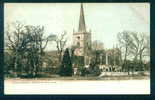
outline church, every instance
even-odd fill
[[[72,38],[72,44],[69,48],[70,55],[71,57],[73,70],[80,70],[81,69],[90,67],[95,62],[97,66],[99,66],[100,69],[103,69],[110,70],[110,66],[113,67],[117,66],[115,65],[120,65],[121,53],[119,49],[117,47],[112,49],[104,49],[104,47],[102,48],[97,48],[93,46],[94,41],[92,41],[92,35],[91,31],[88,31],[86,26],[84,12],[83,4],[80,5],[79,23],[77,31],[74,31],[73,29]],[[54,58],[53,65],[54,67],[58,65],[59,63],[59,61],[57,57],[57,51],[52,51],[48,53],[48,56],[52,56]],[[99,52],[98,54],[95,52]],[[120,59],[119,60],[119,61],[116,60]],[[76,72],[78,71],[74,71]]]
[[[72,46],[76,47],[75,48],[74,53],[74,55],[82,59],[83,66],[84,64],[85,66],[90,64],[90,60],[91,58],[90,56],[92,47],[91,49],[91,41],[92,43],[91,38],[91,32],[88,32],[86,28],[85,19],[84,13],[83,4],[81,4],[80,12],[79,23],[78,31],[76,32],[73,31],[73,41]]]
[[[93,53],[92,40],[91,38],[92,34],[90,30],[88,33],[86,26],[84,13],[83,4],[81,4],[80,12],[79,21],[78,31],[77,32],[73,31],[73,37],[72,41],[73,39],[72,47],[74,47],[75,48],[74,53],[75,56],[74,57],[73,68],[77,68],[90,67],[88,66],[92,63],[91,62],[93,56],[92,51]],[[117,48],[112,48],[114,49],[104,50],[106,51],[102,50],[101,49],[102,53],[99,55],[98,59],[99,59],[101,63],[98,65],[102,67],[101,70],[104,67],[109,67],[107,68],[109,71],[110,66],[108,65],[113,65],[113,67],[117,67],[115,66],[120,64],[115,64],[116,57],[117,58],[121,59],[120,58],[120,54],[121,56],[119,49]],[[121,61],[117,61],[117,63],[119,62]],[[111,57],[111,61],[110,59]]]

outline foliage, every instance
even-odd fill
[[[93,76],[97,76],[101,74],[101,70],[99,68],[99,63],[97,59],[93,58],[92,57],[90,65],[88,66],[90,66],[89,69],[89,73],[95,75]]]
[[[72,74],[72,64],[69,52],[68,48],[67,48],[64,53],[63,58],[61,63],[60,68],[59,74],[62,76],[71,76]]]
[[[11,74],[12,74],[12,72],[14,68],[14,61],[11,51],[9,54],[9,51],[5,51],[4,54],[4,72],[5,76],[7,76]]]

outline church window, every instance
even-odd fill
[[[80,40],[80,36],[78,36],[77,39]]]

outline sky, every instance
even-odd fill
[[[148,3],[83,3],[84,12],[87,31],[91,30],[92,34],[92,41],[97,40],[98,40],[104,43],[104,47],[107,48],[112,48],[116,43],[117,39],[116,34],[125,30],[139,32],[143,32],[149,35],[150,35],[150,4]],[[51,34],[54,34],[59,35],[65,31],[67,32],[67,34],[66,38],[68,39],[66,47],[68,47],[72,44],[72,40],[73,30],[77,31],[78,30],[80,11],[80,3],[5,3],[4,7],[4,21],[6,26],[6,23],[11,23],[17,21],[19,21],[25,24],[32,25],[41,25],[45,27],[45,35],[47,36]],[[56,49],[56,44],[55,46],[54,42],[49,42],[47,46],[46,50],[52,50]]]

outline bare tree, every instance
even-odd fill
[[[131,35],[132,41],[130,47],[130,51],[131,53],[134,57],[133,61],[134,60],[135,61],[139,60],[141,64],[141,66],[142,66],[142,62],[144,62],[142,60],[144,59],[142,59],[144,55],[144,53],[148,48],[149,50],[149,40],[148,35],[147,37],[145,33],[132,32],[130,33]],[[143,67],[141,67],[139,67],[140,69],[138,70],[143,70],[141,69]]]
[[[144,33],[133,32],[129,31],[123,31],[125,32],[118,33],[118,39],[120,47],[122,50],[124,54],[124,56],[123,65],[126,66],[127,57],[129,56],[130,58],[130,60],[132,60],[137,63],[140,61],[141,64],[137,66],[139,66],[139,70],[142,70],[142,62],[144,54],[147,51],[149,51],[149,40],[148,36]],[[132,58],[133,56],[133,60]]]
[[[16,74],[18,66],[18,61],[20,58],[20,56],[21,50],[22,52],[25,47],[24,42],[25,44],[29,42],[30,41],[26,41],[25,38],[26,36],[24,34],[24,26],[19,22],[15,22],[17,23],[13,23],[13,29],[15,30],[11,31],[10,28],[9,24],[8,26],[7,26],[5,31],[7,36],[7,40],[9,41],[6,41],[6,43],[7,47],[11,50],[14,57],[14,68],[15,74]]]
[[[56,45],[58,53],[59,60],[61,63],[62,57],[62,53],[63,55],[64,48],[66,44],[67,40],[65,37],[66,36],[66,32],[64,32],[64,33],[59,36],[60,37],[57,36],[54,41],[56,42]]]
[[[132,40],[130,37],[130,33],[128,31],[124,31],[119,33],[118,34],[117,36],[120,47],[123,52],[122,53],[124,54],[123,61],[123,65],[122,63],[123,69],[127,69],[125,68],[127,65],[127,57],[128,57],[130,52],[129,51],[129,50]],[[129,75],[129,68],[127,68],[128,72]]]
[[[22,23],[18,22],[17,22],[13,24],[12,30],[7,27],[6,30],[7,39],[8,41],[6,42],[9,49],[10,50],[12,51],[14,58],[14,70],[16,75],[21,74],[22,71],[27,71],[27,73],[32,75],[36,75],[42,65],[42,61],[43,61],[42,57],[44,54],[44,50],[47,45],[48,41],[48,37],[43,37],[44,31],[44,27],[39,26],[23,25]]]
[[[27,38],[31,39],[31,43],[27,46],[29,46],[28,49],[32,51],[30,53],[29,51],[29,56],[31,56],[29,60],[32,59],[30,60],[34,60],[30,62],[32,62],[31,65],[33,65],[33,70],[32,68],[31,74],[35,75],[34,76],[39,72],[41,71],[44,59],[43,58],[45,53],[44,50],[46,48],[48,41],[48,37],[44,37],[43,34],[44,36],[44,27],[38,26],[33,26],[27,25],[29,26],[25,26],[26,30],[26,33],[29,34],[29,37]]]

